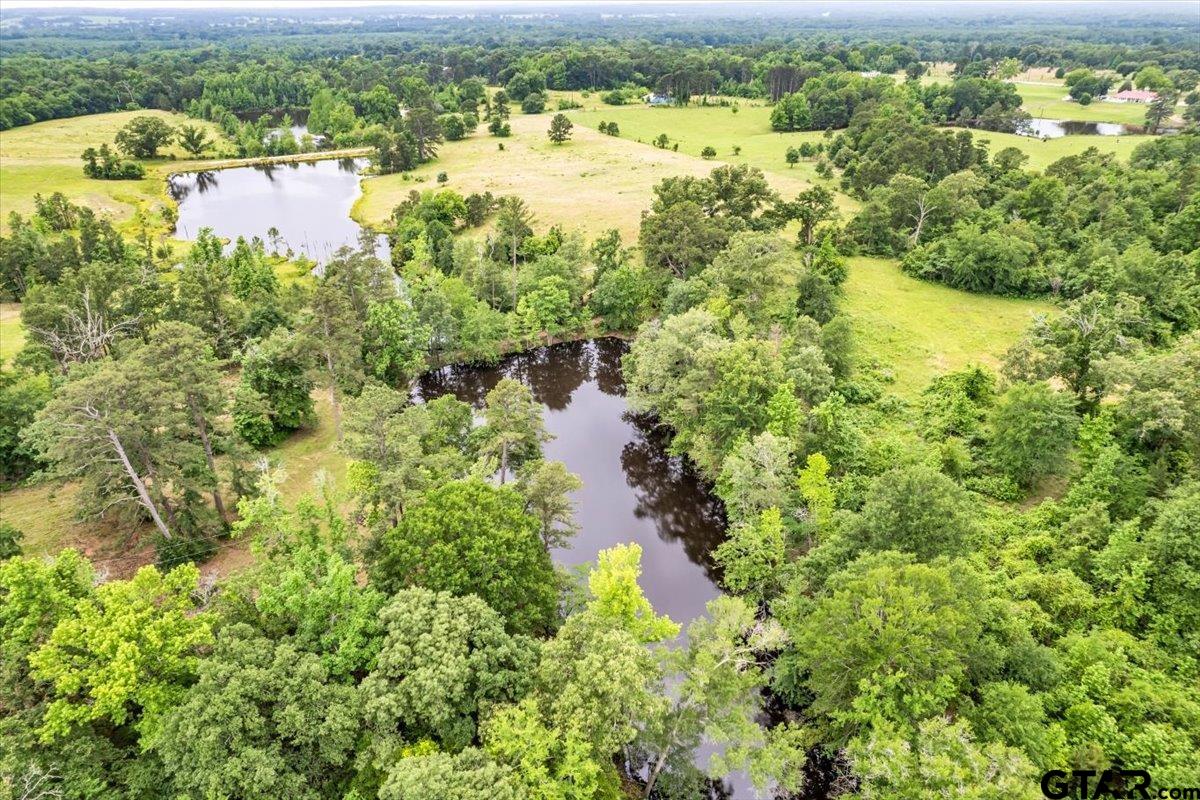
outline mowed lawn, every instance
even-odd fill
[[[938,374],[975,362],[997,367],[1007,348],[1018,339],[1036,314],[1054,312],[1054,306],[1048,302],[969,293],[904,275],[895,260],[860,257],[851,258],[843,306],[853,321],[859,361],[890,372],[896,378],[891,387],[901,397],[914,397]]]
[[[583,124],[576,124],[570,141],[556,146],[545,136],[552,114],[527,115],[516,113],[511,120],[513,135],[503,139],[489,135],[483,125],[465,141],[443,143],[436,160],[406,175],[398,174],[368,178],[362,182],[363,194],[351,213],[359,222],[375,226],[383,222],[411,190],[437,189],[436,176],[444,171],[448,179],[444,186],[464,194],[489,191],[498,196],[515,195],[524,199],[538,218],[535,228],[540,231],[555,223],[592,237],[610,228],[618,228],[627,243],[635,242],[642,212],[650,207],[653,185],[667,177],[683,175],[704,176],[719,164],[737,161],[724,156],[708,161],[683,151],[664,150],[624,138],[604,135]],[[791,174],[785,169],[767,175],[774,189],[789,198],[809,187],[800,168]],[[693,124],[703,124],[703,117],[697,116]]]
[[[1042,170],[1063,157],[1079,154],[1090,148],[1094,148],[1103,153],[1113,153],[1122,161],[1127,161],[1136,147],[1157,137],[1139,134],[1115,136],[1083,135],[1067,136],[1042,140],[1032,137],[1006,133],[972,130],[977,139],[985,144],[992,155],[1008,147],[1015,147],[1030,157],[1025,168]]]
[[[1022,99],[1023,109],[1035,117],[1062,120],[1121,123],[1140,126],[1144,125],[1147,106],[1142,104],[1114,103],[1096,100],[1087,105],[1066,99],[1068,88],[1062,83],[1016,83],[1016,87]],[[1115,92],[1120,84],[1119,80],[1110,91]]]
[[[211,123],[164,111],[144,110],[93,115],[47,121],[0,132],[0,203],[4,218],[0,223],[6,227],[8,214],[14,211],[26,217],[35,210],[34,195],[61,192],[71,201],[119,221],[129,219],[139,207],[158,214],[166,206],[165,179],[170,172],[200,163],[186,160],[186,154],[176,144],[164,149],[161,158],[143,162],[147,167],[146,178],[139,180],[94,180],[83,176],[81,154],[86,148],[113,143],[117,131],[135,117],[150,116],[162,119],[171,125],[192,124],[206,128],[214,141],[225,141],[220,131]]]

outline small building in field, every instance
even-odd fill
[[[1122,103],[1135,103],[1146,104],[1151,103],[1158,98],[1158,93],[1147,90],[1124,90],[1113,94],[1108,95],[1103,99],[1107,102]]]
[[[650,93],[643,98],[646,103],[651,106],[666,106],[674,104],[674,99],[670,94]]]

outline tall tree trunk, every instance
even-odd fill
[[[914,247],[918,245],[925,224],[929,215],[935,208],[927,204],[925,198],[918,201],[917,209],[917,213],[913,215],[915,226],[910,238],[910,244]]]
[[[145,470],[152,483],[154,491],[158,498],[167,521],[172,528],[178,528],[177,520],[174,509],[163,489],[163,485],[158,479],[154,467],[154,461],[142,443],[138,448],[141,457],[145,466]]]
[[[674,746],[673,741],[678,731],[678,726],[680,717],[676,716],[675,720],[672,725],[670,734],[667,739],[659,756],[647,777],[647,782],[643,798],[649,798],[656,782]]]
[[[215,509],[218,514],[223,525],[226,523],[226,512],[220,492],[219,478],[211,444],[207,430],[206,420],[193,398],[189,397],[189,404],[193,410],[193,415],[203,447],[208,466],[214,477],[214,486],[212,494]]]
[[[508,465],[508,450],[509,444],[507,439],[502,441],[501,458],[501,471],[500,484],[503,485],[505,484]]]
[[[144,482],[131,464],[123,444],[115,432],[109,427],[107,434],[109,440],[120,460],[138,495],[140,504],[147,510],[160,533],[168,540],[173,538],[167,526],[160,515],[156,505],[151,498]]]

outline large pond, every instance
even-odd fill
[[[357,246],[364,231],[350,216],[351,208],[360,195],[359,174],[368,162],[362,159],[328,159],[319,161],[280,163],[202,172],[181,173],[169,177],[169,191],[180,207],[175,233],[183,239],[194,239],[202,227],[210,227],[217,236],[234,241],[239,235],[248,239],[256,236],[275,249],[268,231],[275,227],[282,243],[281,250],[289,249],[319,263],[325,263],[342,246]],[[386,258],[387,237],[377,235],[374,239],[378,254]]]
[[[593,561],[599,551],[620,543],[636,542],[643,548],[641,585],[656,611],[684,624],[703,614],[706,603],[718,595],[718,574],[709,554],[724,539],[725,519],[722,504],[683,460],[667,453],[665,436],[650,421],[628,412],[619,360],[628,348],[625,342],[615,339],[557,344],[510,356],[495,367],[450,366],[424,375],[417,390],[425,399],[450,393],[480,409],[487,393],[503,376],[519,380],[530,388],[535,399],[543,405],[546,428],[555,438],[544,446],[545,457],[561,461],[582,479],[584,487],[575,494],[575,517],[581,529],[568,546],[553,553],[558,563],[571,566]]]

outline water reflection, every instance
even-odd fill
[[[217,236],[234,241],[239,235],[248,239],[257,236],[268,243],[272,250],[302,254],[319,263],[325,263],[342,246],[357,246],[363,229],[349,216],[351,208],[361,193],[358,174],[367,162],[353,158],[310,162],[292,162],[256,165],[213,172],[182,173],[169,177],[169,191],[179,204],[179,216],[176,227],[177,235],[193,240],[202,227],[211,227]],[[381,259],[388,259],[387,237],[375,237]],[[278,232],[277,238],[267,233],[273,228]]]
[[[574,565],[593,560],[600,550],[625,542],[636,542],[643,547],[643,588],[657,611],[685,624],[703,613],[705,604],[718,594],[719,571],[711,559],[711,551],[723,540],[726,523],[721,503],[683,460],[668,453],[666,436],[647,419],[628,412],[619,362],[628,345],[614,338],[549,346],[511,356],[495,367],[456,365],[427,373],[419,382],[417,394],[428,399],[448,392],[478,408],[488,392],[503,376],[522,381],[545,408],[546,427],[555,438],[545,446],[546,457],[562,461],[583,479],[584,486],[574,497],[580,531],[568,546],[553,553],[560,564]]]
[[[1143,126],[1104,122],[1090,122],[1035,118],[1030,119],[1027,126],[1018,133],[1037,138],[1060,138],[1065,136],[1084,135],[1114,136],[1146,133]]]

